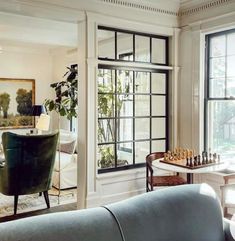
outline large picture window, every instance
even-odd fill
[[[205,97],[205,148],[220,153],[224,160],[229,160],[234,158],[235,152],[235,44],[235,30],[231,30],[218,33],[207,35],[206,40],[207,45],[206,52],[206,74]]]
[[[150,35],[98,26],[98,57],[99,61],[97,82],[98,102],[98,121],[97,125],[98,133],[98,173],[127,169],[145,166],[145,156],[153,151],[166,151],[168,146],[168,113],[167,109],[168,103],[168,70],[162,70],[155,65],[167,65],[168,61],[168,38],[163,36]],[[148,67],[145,68],[142,63],[147,63]],[[131,63],[131,67],[126,63]],[[150,64],[153,68],[148,68]],[[137,66],[141,63],[141,67]]]

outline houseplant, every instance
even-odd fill
[[[44,103],[45,107],[48,111],[54,111],[58,114],[59,130],[60,128],[60,117],[62,116],[67,117],[68,120],[72,120],[72,118],[76,118],[77,116],[77,108],[78,104],[77,100],[78,90],[78,86],[77,79],[78,81],[77,65],[73,65],[69,67],[68,66],[68,70],[63,77],[63,80],[59,82],[54,83],[50,85],[54,90],[55,92],[55,99],[46,99]],[[60,195],[60,151],[61,146],[59,145],[58,151],[59,171],[59,191],[58,198]],[[59,136],[59,144],[60,142],[60,134]]]
[[[77,99],[78,88],[77,77],[78,73],[77,72],[77,65],[71,65],[71,67],[68,67],[67,66],[68,70],[62,78],[66,77],[62,81],[51,84],[50,86],[54,89],[56,97],[55,99],[46,99],[44,103],[46,109],[50,111],[54,111],[60,115],[58,116],[66,116],[68,120],[70,120],[74,117],[75,119],[77,116],[77,104],[78,106]]]

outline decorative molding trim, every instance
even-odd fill
[[[231,3],[229,2],[234,2],[234,0],[213,0],[213,1],[203,4],[201,4],[197,6],[192,7],[188,9],[183,9],[179,11],[178,15],[181,17],[187,16],[193,14],[210,9],[211,8],[218,7],[224,4]]]
[[[124,0],[99,0],[97,1],[109,4],[117,5],[125,7],[127,7],[135,9],[158,13],[165,14],[173,16],[178,16],[178,12],[170,11],[165,9],[161,9],[156,7],[149,6],[144,4],[135,3],[131,2],[128,2]]]
[[[144,4],[130,2],[123,0],[97,0],[97,1],[108,4],[116,5],[124,7],[132,8],[134,9],[157,13],[174,16],[179,17],[189,16],[190,15],[213,8],[218,7],[222,5],[234,2],[234,0],[214,0],[206,3],[200,4],[198,4],[192,7],[184,9],[180,9],[178,12],[165,9],[163,9],[151,6]]]

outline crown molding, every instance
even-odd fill
[[[206,2],[195,5],[191,7],[183,8],[185,9],[180,9],[179,13],[177,14],[181,17],[189,16],[190,15],[199,13],[203,11],[206,11],[210,9],[220,7],[220,6],[234,2],[234,0],[215,0],[207,2]]]
[[[120,7],[125,7],[134,9],[138,10],[142,10],[155,13],[164,14],[174,16],[178,16],[178,11],[168,10],[163,8],[159,8],[154,6],[149,5],[151,4],[146,4],[134,2],[129,1],[129,2],[125,0],[96,0],[102,3],[119,6]]]

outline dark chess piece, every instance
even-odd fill
[[[186,166],[189,166],[189,158],[187,156],[186,161]]]
[[[190,159],[190,165],[188,166],[193,167],[193,161],[191,156]]]
[[[208,157],[208,153],[206,152],[205,154],[206,158],[205,161],[207,165],[209,162]]]
[[[198,165],[201,165],[201,158],[199,154],[198,157]]]
[[[198,165],[197,156],[195,156],[194,159],[194,166],[197,166]]]

